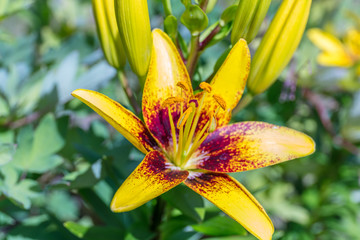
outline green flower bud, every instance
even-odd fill
[[[233,45],[241,38],[244,38],[249,43],[255,38],[265,17],[271,2],[271,0],[241,0],[238,6],[231,37],[231,41]]]
[[[147,73],[150,60],[152,45],[152,39],[149,15],[147,1],[145,0],[115,0],[115,11],[121,39],[124,44],[124,48],[131,67],[134,73],[138,75],[142,79],[144,79]]]
[[[208,17],[198,5],[188,5],[185,10],[181,17],[181,21],[189,30],[193,36],[197,36],[198,35],[207,27],[208,23]]]
[[[117,69],[122,69],[126,62],[126,58],[124,50],[122,41],[121,41],[116,20],[114,8],[114,0],[92,0],[94,14],[97,30],[101,45],[103,51],[106,59],[110,65]]]
[[[276,14],[268,30],[262,40],[252,60],[250,73],[247,84],[249,91],[254,95],[264,92],[267,88],[271,86],[289,62],[299,44],[305,29],[309,14],[311,4],[311,0],[284,0]]]
[[[165,31],[170,37],[173,41],[176,37],[177,33],[177,21],[176,17],[172,15],[169,15],[165,18],[164,23],[164,27]]]

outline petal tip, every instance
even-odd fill
[[[71,95],[77,98],[87,91],[88,91],[90,90],[81,89],[77,89],[73,91],[72,91]]]

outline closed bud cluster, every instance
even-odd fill
[[[289,62],[299,44],[303,34],[308,18],[311,4],[311,0],[284,0],[276,14],[260,44],[252,60],[250,73],[247,84],[249,92],[255,95],[263,92],[272,85]]]
[[[265,17],[271,2],[271,0],[240,0],[237,10],[233,28],[231,35],[231,41],[233,45],[241,38],[245,39],[249,43],[255,38]]]
[[[124,45],[124,48],[130,65],[134,73],[142,79],[144,79],[147,73],[152,49],[152,42],[151,29],[147,1],[145,0],[115,0],[115,11],[121,39]]]
[[[120,38],[119,32],[116,20],[114,6],[114,0],[92,0],[93,8],[97,30],[101,45],[103,51],[106,59],[110,65],[117,69],[122,69],[126,62],[126,58],[122,42]]]

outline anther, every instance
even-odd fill
[[[215,94],[212,96],[215,100],[220,106],[223,110],[226,110],[226,103],[224,99],[218,95]]]
[[[201,82],[199,86],[200,88],[208,92],[209,94],[212,90],[212,89],[211,85],[205,82]]]
[[[190,89],[187,83],[183,81],[179,81],[176,85],[185,91],[188,91],[186,92],[190,91]]]
[[[162,104],[163,107],[165,108],[173,104],[178,102],[182,102],[183,100],[182,98],[178,97],[170,97],[166,99]]]

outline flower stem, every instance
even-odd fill
[[[206,47],[215,36],[221,29],[221,26],[218,24],[209,34],[199,45],[199,50],[201,51],[205,49]]]
[[[252,94],[248,92],[243,98],[242,96],[242,98],[238,105],[233,109],[232,114],[234,115],[236,114],[247,106],[251,103],[254,97],[254,95],[252,95]]]
[[[140,106],[139,106],[131,89],[128,83],[128,81],[123,71],[119,70],[121,71],[118,71],[118,77],[125,93],[128,99],[130,104],[134,110],[136,115],[140,116],[139,115],[141,112]]]
[[[155,232],[156,234],[153,239],[153,240],[157,240],[160,239],[160,234],[161,232],[159,230],[160,224],[162,223],[162,219],[165,212],[166,202],[160,197],[159,196],[156,200],[157,202],[154,208],[154,209],[152,217],[151,230]]]
[[[208,4],[209,2],[209,0],[203,0],[200,6],[203,11],[205,12]]]
[[[191,36],[190,51],[188,58],[186,66],[190,77],[192,77],[195,71],[198,59],[199,59],[199,42],[200,36],[201,35]]]
[[[170,0],[162,0],[162,3],[164,8],[165,16],[172,15],[172,11],[171,4]]]

